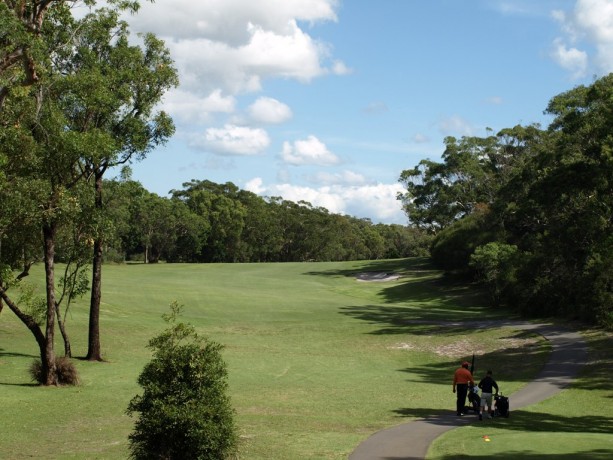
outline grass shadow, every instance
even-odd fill
[[[613,451],[604,449],[596,449],[589,451],[584,451],[561,456],[560,454],[538,454],[525,450],[515,450],[497,454],[475,455],[454,455],[454,454],[437,457],[439,460],[443,460],[476,459],[506,459],[513,460],[517,459],[528,460],[566,459],[571,460],[607,460],[611,459],[613,455]],[[415,460],[410,457],[405,458],[399,457],[389,457],[388,460]]]
[[[3,350],[0,350],[0,357],[16,357],[31,358],[35,359],[39,356],[28,354],[11,352],[7,352]]]
[[[30,383],[14,383],[4,382],[0,382],[0,386],[7,386],[26,387],[40,387],[41,385],[37,383],[34,382]]]
[[[593,415],[567,417],[541,412],[530,412],[523,410],[513,411],[511,406],[510,418],[496,417],[490,421],[486,420],[487,426],[513,431],[524,432],[528,431],[535,432],[609,434],[613,432],[613,418]],[[448,426],[457,426],[458,418],[453,415],[453,411],[435,411],[425,408],[403,408],[393,411],[400,417],[408,417],[426,420],[429,423]],[[461,421],[474,419],[474,423],[484,423],[477,420],[476,415],[466,415]]]

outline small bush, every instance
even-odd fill
[[[174,302],[171,306],[171,314],[163,316],[171,327],[149,342],[149,348],[154,349],[154,356],[139,376],[138,383],[144,390],[143,394],[132,399],[127,410],[127,414],[139,413],[134,430],[129,436],[132,459],[197,459],[222,460],[234,453],[237,439],[232,410],[227,392],[228,387],[226,366],[221,356],[221,345],[198,336],[192,326],[175,322],[181,308]]]
[[[61,385],[78,385],[80,382],[77,369],[68,357],[56,357],[55,361],[56,367],[57,382]],[[45,384],[45,379],[43,373],[41,360],[37,359],[32,362],[29,372],[32,380],[40,384]]]

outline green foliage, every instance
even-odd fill
[[[488,287],[491,297],[495,304],[499,303],[502,294],[506,287],[516,282],[514,259],[518,257],[518,248],[515,246],[497,242],[493,242],[476,248],[474,253],[471,255],[469,264],[476,272],[479,279]]]
[[[488,216],[488,210],[481,210],[455,222],[440,232],[434,237],[430,251],[432,259],[437,267],[450,271],[464,271],[468,268],[468,264],[471,256],[477,247],[492,241],[494,237],[489,229]]]
[[[45,298],[41,297],[33,285],[24,281],[18,282],[19,290],[19,304],[23,306],[23,311],[34,319],[39,326],[43,325],[46,319],[46,313],[47,307]]]
[[[127,414],[139,413],[133,433],[129,437],[132,456],[139,459],[150,458],[179,459],[224,459],[234,451],[237,439],[230,400],[227,394],[228,390],[226,365],[221,356],[222,345],[199,336],[192,326],[177,321],[182,308],[176,302],[171,305],[171,312],[163,317],[170,327],[148,343],[154,354],[153,359],[145,366],[137,381],[144,391],[142,395],[133,398],[128,407]]]

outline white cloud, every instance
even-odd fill
[[[578,79],[586,76],[588,65],[588,58],[587,53],[576,48],[567,48],[565,44],[558,38],[554,43],[551,55],[554,61],[563,68],[570,72],[573,79]]]
[[[364,112],[368,114],[376,114],[386,112],[389,110],[387,105],[384,102],[380,101],[373,101],[364,108],[363,111]]]
[[[260,177],[256,177],[247,182],[244,187],[245,190],[259,195],[263,193],[267,190],[266,189],[263,185],[263,181]]]
[[[222,128],[209,128],[205,131],[204,135],[197,138],[192,141],[192,146],[205,150],[212,153],[223,155],[254,155],[263,152],[270,144],[270,138],[265,130],[227,124]]]
[[[313,38],[298,25],[303,21],[311,22],[336,21],[337,0],[210,0],[200,0],[196,2],[185,0],[158,0],[153,3],[141,2],[141,9],[137,15],[126,17],[136,31],[152,31],[165,40],[179,70],[181,86],[205,95],[218,88],[229,94],[260,91],[265,78],[290,78],[305,82],[330,73],[341,74],[349,73],[349,69],[340,61],[327,62],[330,57],[329,47]]]
[[[413,142],[420,144],[429,142],[430,140],[430,138],[428,136],[421,133],[416,133],[412,138]]]
[[[405,224],[407,223],[407,218],[402,209],[401,204],[396,198],[397,194],[404,191],[400,184],[384,184],[353,186],[338,185],[334,186],[324,186],[317,188],[298,186],[285,183],[268,186],[264,186],[261,179],[257,178],[249,182],[252,192],[265,196],[281,196],[283,199],[296,202],[301,201],[306,201],[317,207],[324,207],[333,213],[350,215],[360,218],[368,216],[375,222]]]
[[[224,96],[220,90],[216,90],[204,97],[199,96],[196,94],[187,92],[181,89],[177,89],[169,92],[166,96],[163,107],[166,110],[175,118],[182,121],[191,122],[209,123],[215,113],[232,113],[235,111],[236,99],[232,96]]]
[[[282,123],[291,119],[293,115],[291,109],[286,105],[275,99],[267,97],[260,97],[248,108],[248,112],[252,120],[259,123],[274,124]]]
[[[141,2],[141,10],[130,21],[141,29],[153,31],[159,35],[176,37],[182,40],[187,40],[197,37],[205,38],[235,46],[244,45],[249,39],[246,24],[257,24],[278,34],[286,34],[288,22],[294,19],[312,23],[324,21],[337,21],[336,11],[338,7],[338,0],[223,0],[199,0],[195,2],[191,0],[156,0],[155,3]]]
[[[316,136],[310,135],[307,139],[295,141],[292,145],[290,142],[284,142],[281,157],[285,163],[296,166],[309,165],[317,165],[322,166],[338,164],[340,160],[336,155],[329,151],[325,144],[320,141]]]
[[[332,73],[336,75],[347,75],[353,73],[353,69],[347,67],[345,63],[339,60],[335,60],[333,63],[332,68]]]
[[[495,105],[502,105],[504,101],[502,97],[498,96],[493,96],[488,98],[487,97],[486,101],[488,104]]]
[[[561,25],[564,38],[559,37],[553,42],[552,58],[561,66],[571,72],[574,78],[580,78],[588,75],[588,68],[591,62],[600,73],[608,73],[613,71],[613,3],[609,0],[577,0],[573,11],[569,13],[555,11],[551,14]],[[594,47],[596,56],[590,57],[589,52],[579,48],[579,44]]]
[[[445,135],[462,135],[471,136],[474,130],[472,126],[468,121],[458,115],[454,115],[449,117],[444,118],[439,121],[438,126],[441,133]]]
[[[362,185],[367,182],[366,178],[361,174],[348,170],[337,173],[319,172],[310,178],[312,182],[328,185],[334,184],[353,185]]]

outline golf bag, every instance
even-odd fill
[[[472,410],[476,414],[478,414],[480,410],[480,397],[478,392],[479,390],[476,385],[472,386],[469,383],[468,394],[467,393],[468,401],[468,405],[465,409],[465,411]]]
[[[509,403],[509,398],[499,394],[494,397],[495,400],[494,413],[495,416],[502,416],[508,418],[510,414]]]

